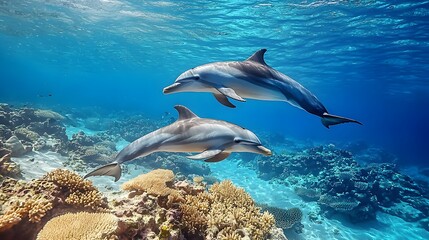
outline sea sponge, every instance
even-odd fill
[[[177,191],[170,187],[173,183],[174,177],[174,173],[170,170],[161,169],[157,169],[145,174],[139,175],[139,176],[130,180],[122,185],[122,190],[141,192],[146,192],[149,194],[157,196],[167,196]]]
[[[97,213],[79,212],[77,213],[68,213],[54,218],[49,221],[37,235],[37,240],[53,240],[51,239],[59,240],[80,239],[103,240],[116,239],[115,233],[118,229],[118,220],[113,214],[107,213]]]
[[[264,239],[268,234],[270,230],[274,225],[275,221],[273,215],[267,212],[261,213],[259,208],[255,206],[254,202],[248,193],[243,189],[235,187],[231,181],[222,181],[224,182],[214,184],[207,192],[200,193],[195,196],[189,195],[185,196],[186,202],[181,204],[180,208],[182,212],[182,222],[188,235],[197,234],[206,234],[206,236],[200,236],[200,237],[220,239],[240,239],[248,235],[253,239]]]
[[[90,181],[84,179],[80,176],[70,171],[61,169],[56,169],[43,177],[44,180],[52,182],[56,185],[61,188],[66,195],[65,202],[71,205],[78,207],[85,207],[90,208],[94,210],[102,209],[107,207],[107,203],[105,199],[103,199],[102,194],[94,187]]]

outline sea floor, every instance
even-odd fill
[[[208,164],[212,172],[213,176],[220,180],[229,179],[236,185],[245,189],[258,203],[262,203],[281,208],[287,208],[298,207],[303,210],[304,216],[302,222],[304,229],[303,233],[299,234],[292,231],[286,231],[287,237],[291,240],[325,240],[329,239],[348,240],[370,240],[375,239],[394,240],[411,239],[420,240],[429,239],[429,232],[421,228],[415,223],[409,223],[397,217],[383,213],[377,213],[377,221],[373,221],[362,224],[353,224],[340,217],[336,219],[330,219],[319,216],[320,224],[310,220],[308,216],[313,213],[317,213],[319,206],[314,202],[309,203],[304,201],[293,192],[293,187],[289,187],[275,182],[260,179],[255,171],[251,168],[239,164],[239,159],[230,159],[222,162]],[[46,173],[57,168],[71,168],[66,166],[67,158],[57,153],[51,152],[33,152],[22,157],[11,159],[20,165],[22,171],[23,177],[27,180],[39,178]],[[118,182],[114,182],[111,177],[98,177],[91,179],[98,188],[107,195],[116,194],[119,190],[120,185],[128,180],[151,170],[132,163],[127,165],[128,172],[124,174]],[[96,133],[86,129],[73,127],[67,129],[67,135],[71,136],[74,132],[83,131],[88,135]],[[119,150],[128,143],[121,139],[116,143]],[[79,173],[83,175],[88,169]]]

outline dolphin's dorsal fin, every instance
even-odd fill
[[[174,107],[178,112],[179,116],[178,120],[181,120],[193,118],[197,118],[199,117],[186,107],[182,105],[177,105]]]
[[[253,55],[249,57],[246,61],[252,61],[265,65],[267,65],[265,61],[264,60],[264,55],[267,50],[268,49],[261,49],[257,51],[253,54]]]

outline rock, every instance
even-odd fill
[[[397,203],[390,207],[381,207],[382,211],[392,215],[397,216],[409,222],[415,222],[423,218],[424,218],[424,214],[421,211],[414,208],[409,204],[401,201],[400,203]]]
[[[24,127],[20,128],[17,128],[14,132],[14,133],[19,139],[28,141],[32,143],[36,142],[39,138],[40,137],[37,133],[26,128],[22,128]]]
[[[19,157],[25,154],[27,151],[24,146],[19,140],[16,136],[13,136],[9,138],[5,143],[6,148],[10,149],[12,151],[11,154],[12,157]]]

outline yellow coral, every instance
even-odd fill
[[[201,184],[203,182],[204,178],[205,177],[199,176],[195,176],[193,179],[194,183],[199,184]]]
[[[237,232],[246,233],[254,239],[264,239],[274,225],[275,221],[273,216],[267,212],[261,213],[259,208],[256,207],[250,195],[240,188],[235,187],[230,180],[215,184],[209,189],[209,193],[205,192],[194,196],[190,195],[186,196],[186,202],[180,206],[183,215],[182,220],[186,230],[192,233],[204,233],[222,239],[241,239]]]
[[[69,194],[66,198],[65,202],[71,205],[82,207],[86,207],[91,208],[95,210],[102,208],[106,208],[107,204],[103,198],[101,193],[94,187],[90,181],[84,179],[80,176],[72,172],[67,170],[57,169],[47,174],[44,178],[45,180],[53,182],[56,185],[60,187],[64,191]]]
[[[113,214],[105,213],[94,213],[80,212],[78,213],[68,213],[51,219],[42,229],[37,236],[37,240],[53,240],[51,239],[60,240],[81,239],[102,240],[115,239],[115,233],[118,228],[118,220]]]
[[[170,170],[160,169],[156,169],[146,174],[142,174],[135,178],[130,180],[122,185],[122,189],[129,191],[146,192],[153,195],[160,196],[165,196],[169,195],[177,191],[169,187],[172,183],[174,179],[174,173]]]
[[[19,213],[11,211],[6,213],[0,217],[0,233],[5,231],[11,228],[15,225],[20,222],[22,218],[21,217]]]
[[[19,223],[22,219],[27,218],[31,222],[38,222],[45,216],[47,212],[53,208],[53,202],[54,196],[50,196],[56,192],[56,186],[51,183],[38,180],[35,180],[28,183],[11,179],[7,179],[2,185],[0,189],[2,194],[0,201],[4,210],[4,214],[0,216],[0,232],[6,231]]]

